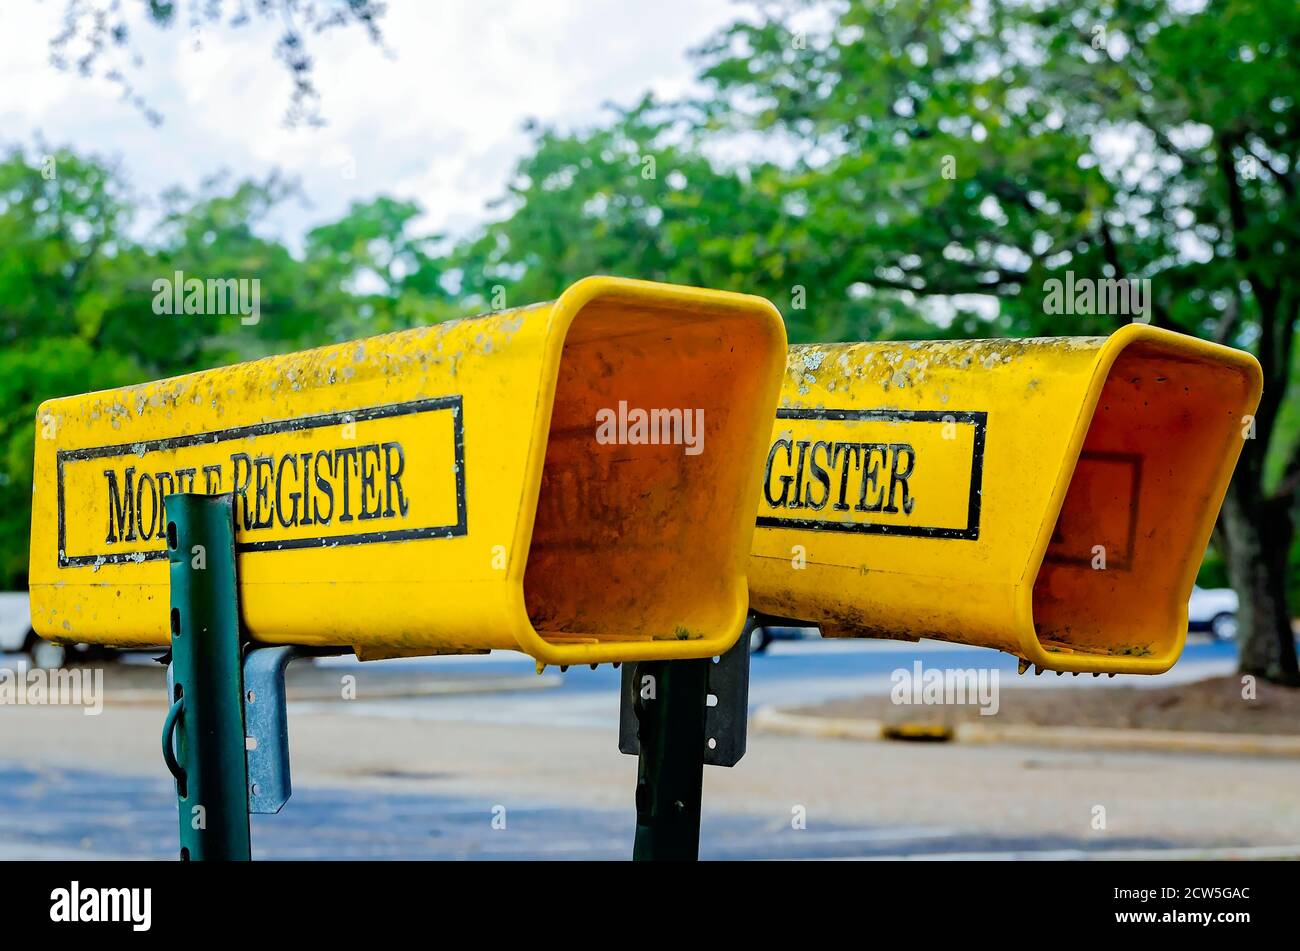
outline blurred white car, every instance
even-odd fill
[[[768,627],[756,627],[751,632],[749,645],[751,653],[763,653],[774,640],[796,640],[820,638],[820,630],[816,627],[774,626]]]
[[[33,664],[40,667],[53,669],[63,666],[68,659],[68,649],[63,646],[46,641],[34,633],[31,621],[29,595],[25,592],[0,592],[0,653],[25,653],[29,655]]]
[[[54,661],[48,666],[61,666],[63,659],[61,647],[44,642],[36,636],[32,628],[28,595],[24,592],[0,592],[0,653],[27,653],[33,657],[33,663],[47,667],[46,661]],[[59,653],[57,657],[43,650],[42,644]],[[36,654],[41,654],[41,660],[37,659]]]
[[[1217,640],[1234,640],[1237,635],[1237,615],[1239,603],[1237,593],[1230,589],[1203,589],[1195,585],[1189,601],[1188,616],[1188,631],[1207,631]]]

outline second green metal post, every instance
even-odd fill
[[[706,725],[708,670],[710,659],[684,661],[646,662],[638,665],[635,679],[639,745],[638,780],[636,794],[637,820],[633,858],[638,861],[694,861],[698,858]]]

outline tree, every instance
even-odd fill
[[[121,298],[113,249],[131,214],[131,202],[111,168],[58,150],[30,162],[17,150],[0,161],[0,590],[12,587],[26,576],[36,407],[45,397],[126,384],[140,379],[140,366],[128,356],[97,351],[90,341]]]
[[[461,244],[450,257],[458,291],[467,306],[493,307],[493,287],[502,289],[495,306],[551,299],[572,281],[590,274],[611,274],[768,295],[789,316],[792,340],[841,339],[845,336],[935,337],[941,329],[923,320],[915,307],[896,299],[879,300],[855,292],[833,303],[813,291],[844,280],[841,264],[830,257],[822,235],[812,228],[785,170],[773,163],[753,162],[739,168],[712,161],[699,148],[699,131],[682,121],[678,106],[663,106],[648,97],[630,109],[614,109],[611,121],[592,129],[568,133],[537,128],[534,150],[520,164],[500,207],[502,215],[476,238]]]
[[[287,69],[294,85],[285,123],[320,125],[319,96],[313,78],[314,63],[307,46],[308,37],[337,27],[360,27],[374,44],[383,45],[379,23],[385,12],[385,5],[377,0],[188,0],[114,0],[109,5],[91,0],[65,0],[62,29],[50,40],[51,64],[62,70],[74,69],[83,76],[99,75],[120,87],[122,96],[138,108],[152,125],[160,124],[164,117],[136,90],[129,76],[130,69],[140,64],[140,55],[132,49],[133,29],[140,24],[168,30],[183,22],[196,38],[202,27],[238,29],[259,20],[278,23],[282,31],[274,49],[274,56]]]
[[[836,3],[833,23],[804,30],[809,4],[789,3],[755,22],[736,23],[700,51],[704,77],[715,89],[704,109],[716,134],[756,133],[795,152],[783,187],[801,198],[812,243],[841,277],[816,289],[819,298],[842,299],[851,281],[919,297],[979,293],[997,298],[996,329],[1010,334],[1105,332],[1115,328],[1114,318],[1051,318],[1043,312],[1044,282],[1071,269],[1081,276],[1151,278],[1153,323],[1254,350],[1265,371],[1265,392],[1215,532],[1241,600],[1240,669],[1281,682],[1300,683],[1286,597],[1287,566],[1300,484],[1300,445],[1293,428],[1277,425],[1292,390],[1300,299],[1300,204],[1297,199],[1300,8],[1291,0],[1218,0],[1197,8],[1161,0],[1052,0],[979,3],[962,0],[888,0],[869,4]]]
[[[367,202],[354,202],[342,219],[317,227],[307,234],[304,274],[309,285],[303,290],[316,306],[340,314],[343,320],[329,331],[333,340],[395,330],[464,315],[441,282],[446,267],[444,238],[416,233],[414,224],[424,211],[418,204],[382,196]]]
[[[342,218],[308,234],[305,253],[296,257],[281,242],[261,236],[266,216],[297,190],[275,174],[260,182],[209,178],[193,193],[173,188],[161,198],[161,219],[143,239],[133,225],[138,202],[114,167],[96,159],[42,146],[34,156],[16,148],[0,158],[0,590],[21,586],[27,574],[35,410],[45,399],[137,383],[199,369],[435,321],[462,312],[439,283],[445,263],[434,255],[435,239],[412,232],[419,207],[385,198],[354,207]],[[175,281],[176,271],[186,278],[257,280],[261,319],[247,324],[238,315],[158,313],[155,281]]]

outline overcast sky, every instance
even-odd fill
[[[0,143],[33,146],[38,133],[48,141],[118,160],[135,190],[148,197],[173,184],[192,186],[203,176],[225,168],[237,176],[262,176],[277,167],[299,178],[311,206],[286,208],[273,226],[294,244],[307,226],[339,216],[351,200],[385,193],[417,200],[428,210],[428,227],[460,234],[488,216],[484,203],[498,196],[529,141],[520,126],[529,117],[578,126],[599,117],[603,102],[631,103],[647,90],[671,97],[691,88],[693,70],[686,52],[745,11],[732,0],[393,0],[382,23],[390,55],[372,45],[358,28],[338,29],[311,40],[325,128],[286,128],[282,120],[291,97],[287,71],[271,54],[277,31],[272,26],[191,31],[183,24],[164,31],[141,23],[133,39],[145,62],[129,72],[137,88],[166,119],[155,128],[110,83],[56,70],[49,63],[49,40],[59,29],[65,0],[4,0],[0,5]]]

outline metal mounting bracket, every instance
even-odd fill
[[[248,807],[251,814],[268,815],[278,813],[291,796],[290,762],[285,675],[289,663],[304,653],[294,646],[253,647],[246,651],[243,662],[243,703],[248,781]]]
[[[706,765],[732,767],[742,759],[746,750],[750,661],[749,638],[754,628],[761,625],[762,619],[752,612],[747,618],[741,635],[734,646],[714,662],[709,662],[707,679],[708,705],[705,714],[706,745],[703,760]],[[640,755],[638,731],[637,700],[641,687],[637,663],[623,666],[620,695],[619,748],[623,754]]]
[[[250,814],[270,815],[279,813],[292,795],[285,677],[288,665],[296,659],[345,653],[340,649],[317,650],[287,645],[262,647],[251,646],[245,651],[242,663],[242,699],[248,791],[248,810]],[[167,668],[168,692],[173,692],[173,670],[170,663]]]

